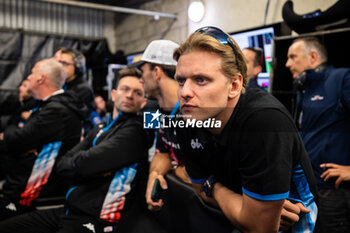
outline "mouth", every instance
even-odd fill
[[[189,104],[184,104],[181,106],[181,110],[184,112],[190,112],[199,107],[197,107],[197,106]]]
[[[123,102],[122,105],[126,107],[130,107],[134,105],[130,102]]]

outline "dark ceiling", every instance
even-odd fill
[[[94,3],[99,4],[109,5],[122,7],[133,8],[139,8],[139,6],[143,4],[149,2],[154,1],[156,0],[75,0],[77,1]]]

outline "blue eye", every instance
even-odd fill
[[[178,78],[177,81],[180,86],[181,86],[185,83],[185,79],[183,78]]]
[[[196,82],[200,84],[204,84],[206,81],[206,79],[202,77],[198,77],[197,79],[196,77]]]

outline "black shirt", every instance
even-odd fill
[[[157,137],[156,148],[156,152],[165,153],[169,153],[172,160],[177,162],[179,165],[183,165],[182,158],[182,151],[177,136],[177,130],[173,127],[171,127],[165,128],[163,124],[162,127],[158,130]],[[183,118],[179,117],[180,113],[179,109],[174,107],[173,111],[177,110],[176,111],[175,114],[169,111],[165,111],[161,109],[161,113],[166,117],[165,122],[169,122],[169,117],[171,118],[170,120],[176,121]],[[174,114],[174,116],[171,115]]]
[[[289,191],[298,199],[303,199],[300,195],[309,195],[311,190],[315,195],[315,184],[310,164],[301,139],[291,117],[287,111],[280,102],[270,95],[260,90],[255,89],[241,95],[239,100],[227,124],[219,136],[215,137],[204,129],[184,129],[179,132],[180,144],[185,156],[186,169],[193,183],[203,183],[210,175],[214,175],[217,180],[230,189],[237,193],[244,193],[249,196],[261,200],[278,200],[290,197]],[[298,189],[295,193],[293,186],[304,181],[305,193],[301,194]],[[300,180],[293,180],[296,173],[300,174]]]

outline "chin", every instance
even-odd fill
[[[193,119],[203,121],[209,118],[208,117],[208,116],[205,115],[207,114],[195,112],[188,112],[186,113],[187,112],[183,113],[183,118],[186,120],[191,120]]]

